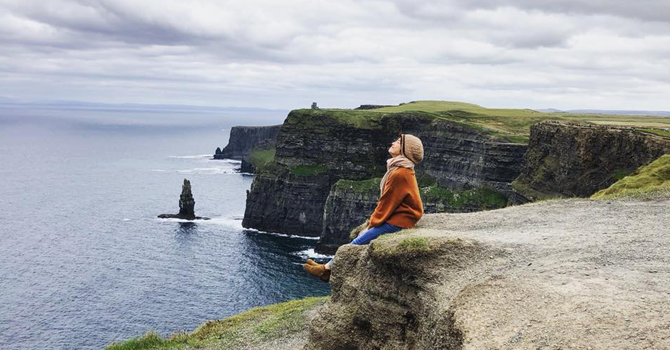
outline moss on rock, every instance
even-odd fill
[[[270,149],[262,150],[258,149],[254,149],[251,153],[249,159],[250,163],[257,169],[273,161],[276,153],[276,148],[272,148]]]
[[[380,181],[381,183],[381,178],[370,178],[372,179],[360,180],[361,181],[343,179],[338,181],[334,186],[336,191],[341,191],[352,190],[357,193],[366,193],[370,191],[379,191]]]
[[[508,201],[507,197],[492,187],[486,186],[482,186],[472,189],[461,191],[456,191],[434,185],[426,187],[420,188],[422,199],[427,203],[437,203],[452,208],[477,207],[483,210],[501,208],[507,206]]]
[[[608,188],[600,191],[591,196],[592,199],[606,199],[627,197],[640,198],[670,195],[670,154],[666,154],[649,164],[638,168],[635,172],[628,176],[622,178]]]

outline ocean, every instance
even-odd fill
[[[191,331],[206,320],[219,319],[259,306],[310,296],[328,295],[329,286],[304,272],[300,263],[313,254],[316,239],[261,232],[242,228],[246,194],[252,182],[252,175],[237,173],[238,161],[211,160],[213,149],[227,145],[231,125],[222,124],[196,127],[174,126],[84,124],[4,121],[0,120],[0,349],[101,349],[107,345],[152,331],[165,335],[180,331]],[[209,221],[189,222],[155,217],[162,213],[177,213],[182,182],[186,178],[191,181],[197,215],[211,217]]]

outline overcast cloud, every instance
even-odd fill
[[[163,0],[0,0],[0,99],[37,100],[71,100],[117,103],[160,103],[223,106],[242,106],[289,109],[304,107],[316,101],[323,107],[351,107],[364,103],[392,104],[417,99],[459,100],[494,107],[531,107],[670,110],[670,1],[574,0],[509,0],[505,1],[467,0],[418,1],[288,0],[281,1]]]

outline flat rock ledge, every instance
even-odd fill
[[[417,228],[381,237],[367,246],[342,246],[335,257],[331,300],[319,311],[311,325],[305,349],[645,349],[670,349],[670,198],[652,200],[554,200],[490,211],[462,214],[431,214],[424,217]]]

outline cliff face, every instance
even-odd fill
[[[227,159],[246,160],[251,154],[252,150],[257,149],[268,149],[274,146],[281,125],[274,125],[272,126],[236,126],[231,128],[229,143],[221,152],[214,155],[214,159]]]
[[[662,155],[670,152],[670,138],[644,133],[628,128],[623,128],[585,124],[571,124],[555,122],[544,122],[532,126],[528,152],[525,157],[524,167],[519,177],[514,183],[515,188],[528,198],[539,199],[558,197],[587,197],[599,190],[606,188],[624,176],[631,173],[640,166],[650,163]]]
[[[320,173],[308,174],[292,173],[289,167],[275,165],[272,172],[264,169],[256,173],[251,188],[247,193],[246,207],[242,225],[247,228],[252,228],[270,232],[275,232],[307,236],[318,236],[321,230],[324,204],[328,193],[326,189],[330,188],[332,179],[328,174]]]
[[[423,140],[425,148],[425,160],[416,169],[435,178],[440,186],[455,189],[459,189],[487,185],[509,194],[512,190],[510,184],[518,175],[521,169],[523,156],[527,149],[526,145],[496,142],[474,129],[451,122],[442,121],[427,128],[419,128],[409,127],[406,132],[414,134]]]
[[[317,110],[298,110],[291,112],[281,127],[277,140],[274,162],[258,172],[247,196],[243,226],[273,232],[311,236],[320,236],[323,224],[324,206],[332,185],[342,178],[364,179],[384,172],[384,147],[390,143],[391,136],[381,127],[379,120],[363,125],[354,120],[350,122],[340,120],[327,111]]]
[[[427,215],[416,229],[382,236],[365,246],[345,245],[337,251],[331,277],[332,297],[311,323],[307,349],[337,350],[352,349],[427,349],[527,349],[550,348],[597,349],[653,349],[670,348],[670,331],[666,326],[670,320],[669,284],[660,282],[670,272],[670,265],[665,248],[670,242],[667,225],[670,220],[670,199],[651,201],[599,201],[577,200],[551,201],[477,213]]]
[[[474,129],[421,112],[382,113],[317,110],[297,110],[290,113],[280,130],[277,140],[274,164],[263,171],[263,175],[257,176],[247,197],[244,226],[268,231],[317,236],[321,235],[324,242],[321,246],[345,243],[349,230],[360,223],[361,213],[371,214],[370,204],[378,199],[378,189],[367,194],[331,191],[333,185],[341,179],[362,180],[383,176],[388,147],[401,131],[421,137],[425,150],[424,160],[417,168],[417,175],[428,178],[440,187],[457,190],[465,190],[486,185],[505,195],[512,194],[509,182],[518,175],[526,146],[496,142]],[[330,194],[332,204],[326,204]]]

